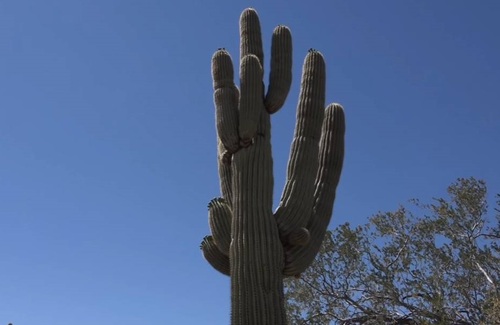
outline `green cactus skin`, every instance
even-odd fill
[[[298,276],[311,264],[319,249],[332,215],[336,189],[339,181],[343,162],[345,125],[343,108],[337,104],[330,104],[325,110],[325,63],[322,55],[316,50],[310,50],[304,61],[294,137],[291,147],[286,184],[277,210],[273,213],[272,209],[273,189],[273,165],[271,147],[271,131],[270,116],[282,107],[290,89],[292,72],[292,43],[289,28],[278,25],[273,34],[268,92],[264,95],[263,78],[263,54],[260,25],[257,13],[254,9],[245,9],[240,18],[240,91],[233,82],[234,74],[230,54],[221,48],[212,56],[212,69],[218,140],[218,166],[222,198],[212,200],[209,205],[209,224],[213,235],[204,237],[201,247],[204,257],[216,270],[231,277],[231,325],[250,325],[259,324],[280,325],[287,323],[284,306],[283,278],[287,276]]]

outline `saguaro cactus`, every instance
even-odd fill
[[[273,166],[271,148],[270,116],[282,107],[290,89],[292,64],[292,41],[289,29],[283,25],[275,28],[272,39],[270,73],[267,94],[263,82],[263,53],[259,17],[254,9],[245,9],[240,18],[240,90],[235,86],[232,59],[226,50],[220,48],[212,57],[212,68],[218,142],[218,163],[222,198],[216,198],[209,203],[209,224],[213,235],[204,237],[201,248],[206,259],[215,269],[231,277],[232,325],[286,324],[283,289],[283,277],[299,275],[309,266],[319,249],[331,217],[336,188],[339,181],[343,160],[345,126],[343,108],[337,104],[331,104],[325,110],[325,64],[322,56],[317,50],[310,50],[304,61],[294,138],[291,147],[286,184],[277,210],[273,214],[272,207],[273,185]]]

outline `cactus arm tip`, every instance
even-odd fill
[[[229,276],[230,273],[229,258],[220,251],[215,244],[212,236],[205,236],[202,241],[200,245],[200,249],[202,250],[203,255],[212,267],[221,273]]]

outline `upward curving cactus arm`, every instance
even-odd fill
[[[222,49],[220,49],[213,55],[212,64],[214,91],[214,101],[216,109],[217,122],[216,122],[218,137],[228,152],[236,152],[239,147],[239,142],[238,127],[239,123],[238,110],[239,92],[233,81],[234,75],[232,61],[229,53]]]
[[[297,117],[294,137],[292,143],[288,165],[287,179],[279,206],[275,214],[282,239],[285,243],[289,243],[289,236],[307,226],[312,210],[314,202],[315,180],[318,169],[318,159],[319,143],[324,114],[325,100],[325,61],[319,52],[311,50],[306,57],[304,62],[301,86],[297,111]]]
[[[240,146],[246,147],[252,143],[257,132],[257,127],[264,109],[262,80],[263,72],[262,66],[257,56],[252,54],[248,54],[243,57],[241,61],[240,74],[240,86],[241,90],[239,108],[239,126]]]
[[[264,103],[267,112],[271,114],[276,113],[284,104],[290,89],[292,78],[292,39],[290,30],[285,26],[281,25],[276,27],[273,33],[272,40],[270,71],[268,89]]]
[[[286,184],[277,211],[272,213],[273,179],[273,164],[271,152],[271,140],[270,114],[277,112],[283,105],[290,89],[292,72],[292,41],[289,29],[279,25],[273,32],[269,81],[267,93],[263,81],[263,61],[264,57],[259,19],[256,10],[246,9],[240,17],[240,91],[233,82],[234,75],[231,57],[224,49],[219,49],[212,58],[212,70],[218,146],[217,153],[222,198],[212,200],[209,205],[209,223],[212,235],[204,238],[201,248],[206,259],[216,270],[231,277],[231,324],[236,325],[265,324],[286,324],[283,288],[283,276],[299,275],[309,266],[318,251],[331,217],[335,195],[342,167],[345,131],[343,110],[340,105],[332,104],[325,111],[325,64],[323,56],[317,51],[310,50],[304,61],[294,137],[291,147]]]
[[[337,104],[330,104],[325,111],[325,117],[323,123],[319,149],[319,166],[317,175],[315,181],[314,204],[310,218],[308,222],[307,227],[310,233],[310,240],[305,246],[288,246],[286,253],[286,259],[285,268],[282,273],[286,276],[296,276],[303,272],[311,264],[319,250],[332,215],[336,192],[343,164],[344,150],[345,122],[344,111],[341,105]]]
[[[250,55],[254,55],[258,58],[259,62],[264,62],[264,53],[263,51],[260,21],[257,13],[254,9],[250,8],[243,11],[240,17],[240,62],[242,62],[245,56]]]

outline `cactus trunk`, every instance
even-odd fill
[[[309,266],[319,249],[331,217],[336,190],[342,168],[345,131],[343,109],[339,104],[331,104],[325,109],[325,65],[322,55],[314,50],[310,50],[304,62],[294,138],[292,143],[286,184],[278,209],[273,214],[273,163],[272,159],[270,114],[276,113],[283,105],[291,86],[292,50],[291,34],[286,26],[278,26],[274,31],[272,40],[271,67],[267,94],[263,82],[263,53],[259,19],[255,9],[245,9],[240,18],[240,90],[235,86],[231,56],[223,49],[219,49],[212,58],[212,69],[218,141],[218,163],[222,198],[212,200],[209,206],[209,223],[213,234],[204,238],[201,248],[206,259],[216,270],[231,277],[231,325],[283,325],[287,323],[284,305],[283,280],[284,276],[297,276]]]
[[[268,137],[257,137],[253,145],[236,153],[233,160],[233,189],[239,189],[234,192],[232,234],[232,243],[230,249],[230,264],[232,307],[231,324],[286,324],[284,312],[283,283],[284,254],[277,227],[272,212],[272,192],[273,188],[272,167],[271,149]]]

